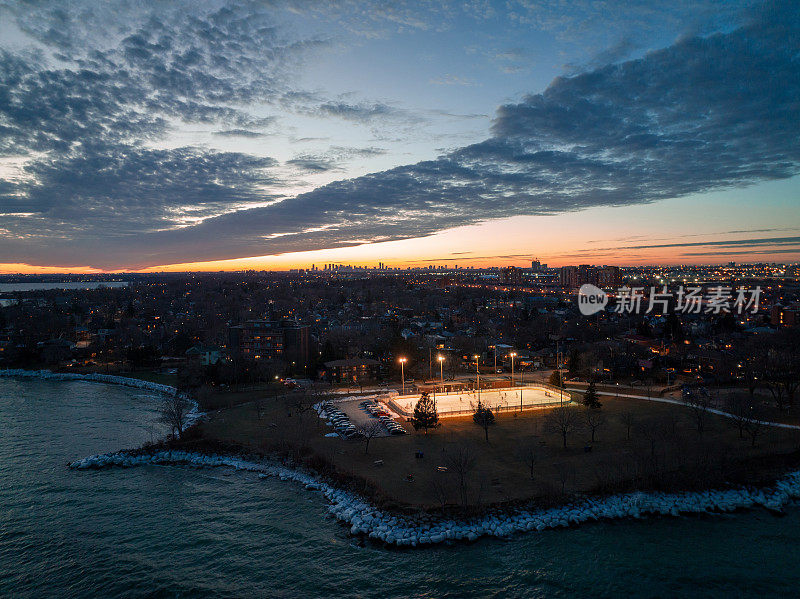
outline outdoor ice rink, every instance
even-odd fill
[[[523,410],[550,405],[559,404],[561,399],[558,391],[532,386],[491,390],[493,389],[480,390],[480,394],[476,392],[465,392],[446,394],[436,393],[435,398],[438,412],[441,417],[452,416],[473,412],[477,406],[479,396],[482,403],[496,411],[507,411],[518,409],[522,406]],[[416,395],[397,396],[392,402],[402,411],[410,417],[420,396]],[[563,401],[569,401],[570,395],[565,391]]]

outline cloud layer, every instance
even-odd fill
[[[280,198],[265,190],[280,184],[272,158],[186,147],[156,150],[151,142],[164,135],[176,120],[213,126],[219,136],[259,137],[275,126],[269,104],[292,105],[297,111],[362,122],[392,119],[412,124],[416,117],[386,103],[327,99],[316,92],[299,92],[287,84],[292,65],[324,41],[282,38],[267,13],[251,8],[221,8],[201,17],[144,18],[126,30],[109,34],[108,47],[98,47],[67,60],[82,36],[68,27],[43,27],[59,18],[21,19],[22,27],[53,52],[0,53],[0,155],[27,158],[20,177],[7,177],[0,187],[1,261],[94,266],[110,269],[271,254],[425,236],[447,228],[508,216],[556,214],[599,206],[624,206],[792,176],[800,172],[800,140],[796,132],[800,111],[800,22],[792,6],[778,3],[732,32],[686,38],[636,60],[598,67],[574,76],[555,79],[545,91],[498,108],[490,138],[429,160],[326,185],[293,198]],[[327,154],[299,154],[287,164],[309,173],[335,170],[342,161],[382,150],[335,147]]]

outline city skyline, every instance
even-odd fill
[[[552,266],[585,263],[620,265],[791,262],[800,259],[798,97],[800,72],[795,54],[800,23],[790,2],[678,3],[666,10],[641,3],[598,6],[580,1],[568,8],[525,2],[426,5],[340,2],[317,7],[303,2],[239,3],[205,2],[188,18],[185,5],[131,7],[125,3],[32,4],[2,2],[0,102],[0,272],[97,272],[266,269],[283,270],[333,262],[405,267],[434,262],[478,267],[523,265],[535,256]]]

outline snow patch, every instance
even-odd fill
[[[234,457],[170,450],[136,456],[123,452],[87,457],[69,465],[78,470],[145,465],[190,465],[202,467],[227,467],[300,483],[306,488],[320,492],[330,503],[328,511],[340,521],[349,525],[351,534],[362,535],[391,545],[415,547],[452,540],[473,541],[484,536],[505,537],[518,532],[559,528],[594,520],[727,512],[759,506],[779,512],[785,505],[800,498],[800,471],[788,473],[769,488],[739,488],[677,493],[650,493],[636,492],[595,499],[589,498],[575,503],[543,510],[495,511],[479,518],[460,520],[442,518],[405,516],[382,511],[356,495],[333,487],[307,472],[275,464],[254,462]]]

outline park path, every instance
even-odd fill
[[[685,403],[679,400],[666,398],[660,398],[637,395],[616,393],[603,391],[597,391],[598,395],[602,395],[621,398],[641,399],[641,400],[672,404],[687,407]],[[780,428],[800,430],[800,425],[796,425],[769,421],[755,421],[761,424]],[[707,412],[723,416],[729,418],[735,418],[735,415],[725,411],[712,408],[706,408]],[[568,388],[565,390],[584,393],[586,389],[574,388]]]

